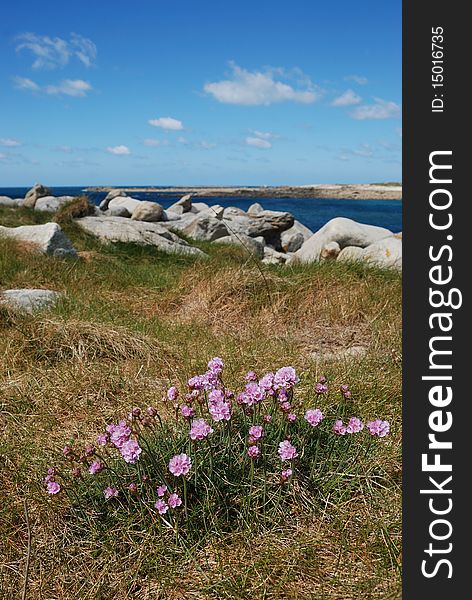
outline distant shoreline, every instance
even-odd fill
[[[114,189],[121,189],[126,192],[154,192],[182,194],[193,194],[199,196],[212,197],[225,196],[229,197],[276,198],[303,198],[381,200],[402,200],[402,186],[391,184],[318,184],[320,185],[286,186],[235,187],[215,186],[149,187],[92,186],[85,189],[86,192],[107,192]]]

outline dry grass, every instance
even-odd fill
[[[401,283],[399,275],[356,266],[329,264],[304,267],[259,269],[237,249],[202,246],[212,255],[210,262],[166,256],[152,250],[121,246],[102,247],[69,224],[65,226],[84,259],[75,262],[54,260],[26,251],[9,242],[0,242],[0,288],[43,287],[65,292],[64,300],[50,312],[24,317],[0,307],[0,350],[4,357],[0,370],[0,485],[5,497],[0,509],[0,599],[11,600],[22,586],[27,544],[23,499],[27,497],[33,537],[28,599],[47,599],[228,599],[392,599],[400,597],[401,494]],[[302,375],[302,393],[323,372],[335,386],[349,381],[359,414],[380,416],[391,421],[393,434],[378,456],[382,485],[368,485],[341,505],[326,497],[317,514],[303,514],[276,530],[231,535],[223,539],[214,533],[203,534],[198,549],[177,549],[154,527],[144,530],[131,523],[115,530],[101,530],[95,521],[87,528],[70,518],[66,505],[46,499],[38,483],[53,454],[70,438],[79,435],[92,439],[106,421],[128,412],[130,405],[158,404],[165,411],[163,396],[171,381],[184,382],[187,377],[202,369],[211,354],[225,357],[230,386],[250,368],[260,371],[292,363]],[[365,356],[355,360],[322,363],[312,353],[321,349],[333,350],[359,344],[368,348]],[[38,219],[30,211],[0,210],[0,221],[12,224]]]

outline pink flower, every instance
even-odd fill
[[[196,375],[188,380],[188,387],[192,390],[203,390],[204,388],[204,377],[199,375]]]
[[[49,481],[47,484],[47,492],[52,495],[54,495],[60,492],[61,490],[61,485],[54,481]]]
[[[136,483],[130,483],[128,486],[128,490],[132,493],[136,493],[137,491],[137,487]]]
[[[163,484],[159,486],[158,485],[157,492],[158,497],[163,497],[167,491],[167,486]]]
[[[296,421],[297,417],[298,416],[294,413],[288,413],[287,415],[287,419],[289,422],[293,422]]]
[[[202,440],[215,431],[211,427],[204,419],[200,418],[192,421],[191,427],[189,435],[192,440]]]
[[[283,367],[276,372],[274,378],[275,389],[283,388],[287,390],[292,388],[299,380],[293,367],[287,366],[288,367]]]
[[[372,436],[383,437],[387,436],[390,431],[390,426],[388,422],[378,419],[374,421],[369,421],[366,425],[369,431]]]
[[[195,416],[195,410],[191,407],[187,405],[183,404],[185,405],[182,405],[180,410],[183,417],[186,418],[191,418]]]
[[[208,396],[208,403],[209,405],[213,404],[217,404],[221,402],[224,402],[226,399],[224,392],[222,389],[213,389],[215,390],[211,390]]]
[[[351,417],[346,428],[346,433],[350,434],[357,433],[363,430],[364,426],[364,425],[360,419],[356,417]]]
[[[64,456],[68,456],[72,454],[73,452],[72,448],[70,446],[66,445],[63,449],[63,452]]]
[[[213,372],[217,374],[220,374],[223,369],[224,365],[224,364],[223,360],[219,357],[213,357],[208,363],[208,369]]]
[[[338,435],[344,436],[346,433],[346,427],[343,423],[342,420],[336,420],[333,426],[333,432]]]
[[[281,472],[281,480],[284,482],[288,481],[288,479],[292,476],[293,472],[292,469],[286,469]]]
[[[305,416],[306,421],[313,427],[317,427],[320,423],[324,418],[324,416],[320,409],[315,408],[311,408],[306,411]]]
[[[328,389],[328,387],[325,383],[319,382],[315,384],[315,392],[318,394],[322,394],[327,393]]]
[[[104,490],[104,496],[107,500],[114,497],[117,497],[119,492],[118,491],[116,488],[109,486]]]
[[[250,382],[245,386],[245,390],[242,394],[241,398],[242,402],[248,406],[253,406],[251,405],[257,404],[263,401],[265,397],[265,391],[258,384],[254,382]]]
[[[274,385],[274,377],[275,377],[274,373],[271,372],[264,375],[259,382],[259,387],[263,390],[268,394],[273,396],[275,392]]]
[[[192,463],[190,457],[184,453],[176,455],[170,460],[168,466],[169,470],[173,475],[177,477],[182,475],[186,475],[190,471]]]
[[[128,441],[131,434],[131,428],[127,425],[126,421],[121,420],[118,425],[111,424],[106,427],[107,432],[110,434],[110,440],[116,448],[120,448],[122,444]]]
[[[248,456],[253,459],[260,457],[261,453],[261,452],[260,448],[255,445],[250,445],[247,451]]]
[[[272,419],[272,416],[269,414],[265,414],[263,417],[263,421],[266,423],[271,423]]]
[[[171,401],[173,402],[174,401],[178,398],[178,391],[176,387],[174,386],[173,386],[169,388],[167,392],[167,398]]]
[[[256,440],[261,440],[264,435],[264,430],[262,426],[258,425],[254,425],[249,428],[249,436]]]
[[[228,402],[219,402],[213,403],[209,405],[209,411],[214,421],[217,422],[224,420],[231,420],[231,406]]]
[[[160,515],[167,513],[169,507],[168,506],[163,500],[157,500],[155,504],[154,505]]]
[[[168,502],[168,506],[173,509],[182,505],[182,499],[175,493],[173,493],[169,495]]]
[[[154,407],[150,406],[146,408],[147,416],[154,417],[157,415],[157,411]]]
[[[245,379],[248,382],[252,382],[257,381],[257,375],[254,371],[250,371],[246,374]]]
[[[280,402],[279,405],[280,409],[284,412],[290,412],[292,407],[290,403],[291,402],[286,401],[282,401],[284,402]]]
[[[119,449],[122,456],[127,463],[131,464],[135,464],[139,458],[142,451],[137,441],[132,439],[130,439],[123,443]]]
[[[291,444],[289,440],[285,440],[280,442],[278,448],[278,453],[282,461],[291,460],[297,457],[298,453],[295,447]]]
[[[94,474],[98,473],[103,470],[104,466],[100,461],[93,461],[90,466],[89,468],[89,472],[90,474]]]
[[[105,445],[108,443],[109,439],[109,435],[106,433],[102,433],[97,436],[96,440],[98,445]]]

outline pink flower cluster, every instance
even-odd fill
[[[366,426],[372,436],[383,437],[387,436],[390,431],[390,427],[389,422],[378,419],[376,420],[367,422]]]
[[[54,468],[49,468],[46,476],[44,480],[45,486],[46,484],[46,489],[49,494],[54,495],[60,492],[61,488],[60,484],[55,481],[55,477],[56,473]]]
[[[142,451],[137,440],[131,439],[132,431],[126,421],[122,420],[117,424],[111,424],[106,427],[109,436],[109,440],[120,452],[125,461],[130,464],[135,464],[139,458]]]
[[[189,456],[184,453],[172,457],[170,461],[168,466],[169,470],[173,475],[177,477],[188,474],[192,466],[192,462]]]
[[[289,440],[285,440],[280,442],[278,448],[278,453],[282,461],[292,460],[298,456],[297,448],[291,444]]]
[[[320,409],[316,408],[311,408],[306,411],[305,416],[306,421],[313,427],[315,427],[319,425],[324,418],[324,416]]]
[[[195,441],[198,440],[202,440],[206,438],[210,434],[214,431],[211,427],[203,418],[199,418],[192,421],[189,435],[191,439]]]
[[[160,515],[166,514],[168,512],[169,508],[174,509],[182,505],[182,500],[177,493],[169,493],[166,485],[163,484],[157,487],[157,494],[159,499],[155,502],[154,506]],[[167,493],[167,500],[163,499]]]

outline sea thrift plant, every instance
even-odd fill
[[[192,463],[190,457],[184,453],[176,455],[170,460],[168,466],[169,470],[173,475],[177,477],[188,474],[190,470]]]
[[[172,402],[172,418],[163,419],[155,406],[129,407],[127,418],[106,424],[104,431],[83,442],[76,440],[63,447],[58,465],[49,468],[41,483],[51,500],[67,496],[72,506],[115,514],[125,510],[150,519],[178,533],[184,528],[200,531],[203,523],[212,524],[215,519],[226,519],[232,523],[275,515],[287,519],[296,503],[314,503],[324,485],[329,485],[324,497],[335,494],[334,478],[339,478],[339,489],[345,491],[369,475],[375,467],[375,460],[368,467],[360,460],[378,446],[374,438],[385,438],[390,432],[390,423],[381,419],[346,415],[350,391],[347,384],[329,384],[324,376],[315,382],[302,382],[302,394],[298,393],[299,376],[293,366],[283,366],[274,372],[258,373],[250,369],[233,388],[227,387],[223,360],[218,356],[209,360],[205,371],[188,379],[187,386],[173,385],[161,394],[165,404]],[[331,398],[337,394],[338,404]]]

